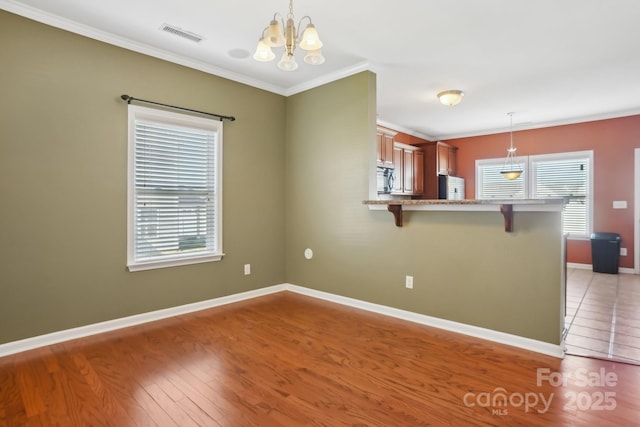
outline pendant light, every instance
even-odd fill
[[[510,145],[507,151],[508,153],[503,166],[501,173],[505,179],[514,180],[520,177],[523,171],[521,166],[516,162],[515,155],[517,149],[513,147],[513,112],[508,113],[510,120]]]

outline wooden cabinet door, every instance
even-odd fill
[[[458,176],[456,175],[457,169],[457,149],[455,148],[449,148],[448,161],[448,175],[454,176]]]
[[[393,147],[392,149],[393,157],[392,155],[393,160],[394,172],[395,179],[392,186],[392,193],[403,193],[403,149],[398,147]]]
[[[396,134],[389,133],[386,131],[379,130],[376,134],[376,155],[377,165],[379,166],[392,168],[394,163],[393,155],[394,143],[394,135]]]
[[[394,138],[392,135],[384,134],[383,135],[382,149],[383,151],[383,166],[388,167],[393,167],[394,165],[393,153],[394,149]]]
[[[414,185],[414,189],[413,194],[418,195],[422,195],[424,192],[424,151],[415,151],[413,155],[413,163]]]
[[[445,143],[438,142],[437,147],[437,174],[442,175],[450,175],[454,176],[456,172],[457,166],[457,157],[456,148]]]
[[[384,165],[383,161],[384,153],[384,143],[383,134],[377,132],[376,137],[376,158],[377,166],[382,166]]]
[[[437,147],[437,173],[440,175],[449,175],[449,150],[447,146],[439,143]]]
[[[405,193],[412,194],[414,190],[414,151],[410,150],[403,150],[403,168],[404,166],[403,175],[403,192]]]

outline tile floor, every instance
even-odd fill
[[[577,355],[616,360],[640,365],[640,275],[595,273],[590,270],[568,268],[567,273],[567,311],[565,319],[566,331],[566,353]]]

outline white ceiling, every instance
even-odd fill
[[[275,12],[287,16],[288,0],[109,0],[0,0],[3,9],[58,27],[113,44],[155,56],[284,95],[289,95],[369,68],[378,75],[378,119],[383,123],[429,139],[444,139],[503,131],[509,128],[508,112],[514,112],[514,130],[640,114],[640,0],[400,0],[395,2],[378,0],[294,0],[293,10],[297,21],[306,14],[311,17],[324,44],[325,64],[318,66],[305,65],[300,51],[296,55],[300,66],[296,72],[283,72],[276,67],[276,62],[260,63],[251,59],[258,39]],[[446,107],[438,103],[436,93],[449,89],[459,89],[465,92],[464,102],[454,107]],[[202,36],[205,40],[198,44],[158,30],[165,23]],[[232,57],[233,51],[249,54],[243,58]]]

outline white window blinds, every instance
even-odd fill
[[[504,169],[504,160],[497,160],[478,161],[476,173],[477,175],[477,193],[476,197],[479,199],[522,199],[526,197],[526,184],[525,179],[526,175],[526,171],[518,178],[514,180],[506,180],[500,172]],[[520,159],[516,159],[516,164],[524,170],[526,166],[525,162]]]
[[[591,160],[589,155],[582,153],[571,154],[571,153],[561,155],[537,156],[531,158],[532,188],[532,198],[566,197],[568,201],[565,207],[563,217],[563,231],[572,235],[588,237],[590,221],[589,215],[590,209],[590,182]]]
[[[130,241],[129,266],[146,265],[151,268],[214,260],[207,257],[221,254],[219,234],[219,164],[218,158],[221,133],[221,122],[173,113],[130,106],[133,111],[130,128],[133,145],[130,178]]]

